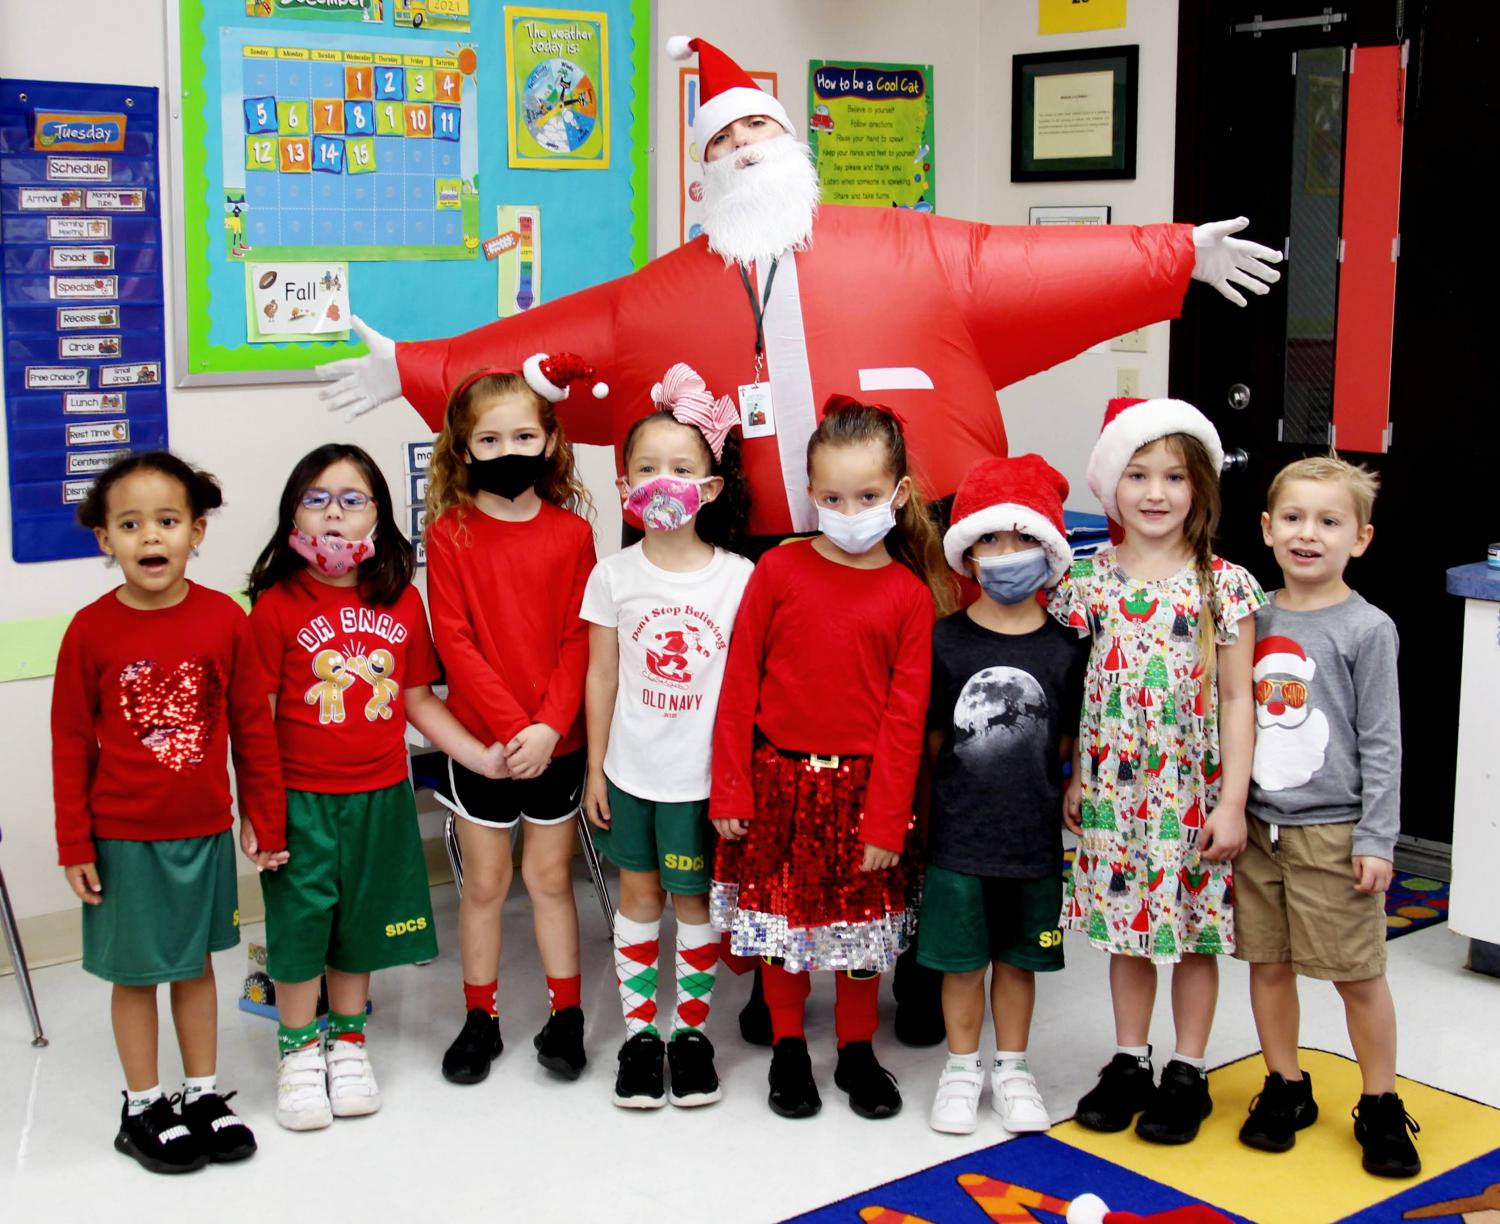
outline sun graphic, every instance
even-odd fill
[[[461,74],[467,77],[472,77],[476,76],[478,59],[476,45],[472,43],[460,43],[444,52],[447,56],[456,57]]]

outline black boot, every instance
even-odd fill
[[[939,1044],[947,1038],[941,1003],[942,973],[918,964],[914,945],[903,952],[896,962],[892,984],[893,995],[896,1001],[894,1032],[897,1039],[907,1046],[924,1048]]]
[[[773,1034],[769,1010],[764,999],[761,965],[757,964],[752,973],[752,993],[739,1014],[739,1026],[742,1038],[749,1045],[768,1047],[773,1044]]]

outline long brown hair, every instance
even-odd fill
[[[910,465],[904,434],[896,416],[883,405],[867,405],[842,395],[832,395],[826,403],[823,418],[808,442],[807,460],[810,479],[814,454],[820,446],[880,445],[887,459],[887,471],[899,481],[910,476],[909,497],[896,515],[896,524],[884,541],[889,554],[929,587],[938,617],[950,613],[957,603],[954,579],[943,552],[941,537]]]
[[[429,523],[451,508],[458,507],[460,523],[473,507],[473,491],[468,484],[467,443],[482,408],[505,396],[519,396],[535,410],[540,427],[553,447],[547,470],[534,488],[541,499],[593,521],[594,511],[592,499],[578,474],[573,451],[558,422],[554,405],[536,393],[518,372],[484,374],[461,382],[449,399],[441,432],[435,443],[429,468],[426,501]]]
[[[1183,526],[1183,537],[1192,555],[1200,589],[1199,649],[1203,659],[1204,677],[1212,677],[1216,660],[1216,645],[1219,627],[1217,586],[1213,568],[1213,543],[1217,534],[1222,506],[1218,471],[1204,445],[1196,438],[1188,434],[1178,433],[1165,436],[1162,440],[1174,454],[1185,470],[1191,491],[1191,504]]]

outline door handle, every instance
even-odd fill
[[[1250,458],[1248,452],[1242,448],[1235,448],[1226,452],[1221,467],[1221,473],[1239,472],[1248,468]]]
[[[1244,410],[1251,401],[1251,392],[1249,387],[1242,383],[1235,383],[1230,388],[1228,394],[1228,403],[1231,408],[1237,411]]]

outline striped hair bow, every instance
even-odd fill
[[[725,442],[733,427],[741,422],[735,403],[727,395],[714,400],[700,375],[685,363],[677,363],[668,369],[662,380],[653,386],[650,396],[653,402],[670,413],[679,422],[696,428],[703,434],[716,462],[722,458]]]

